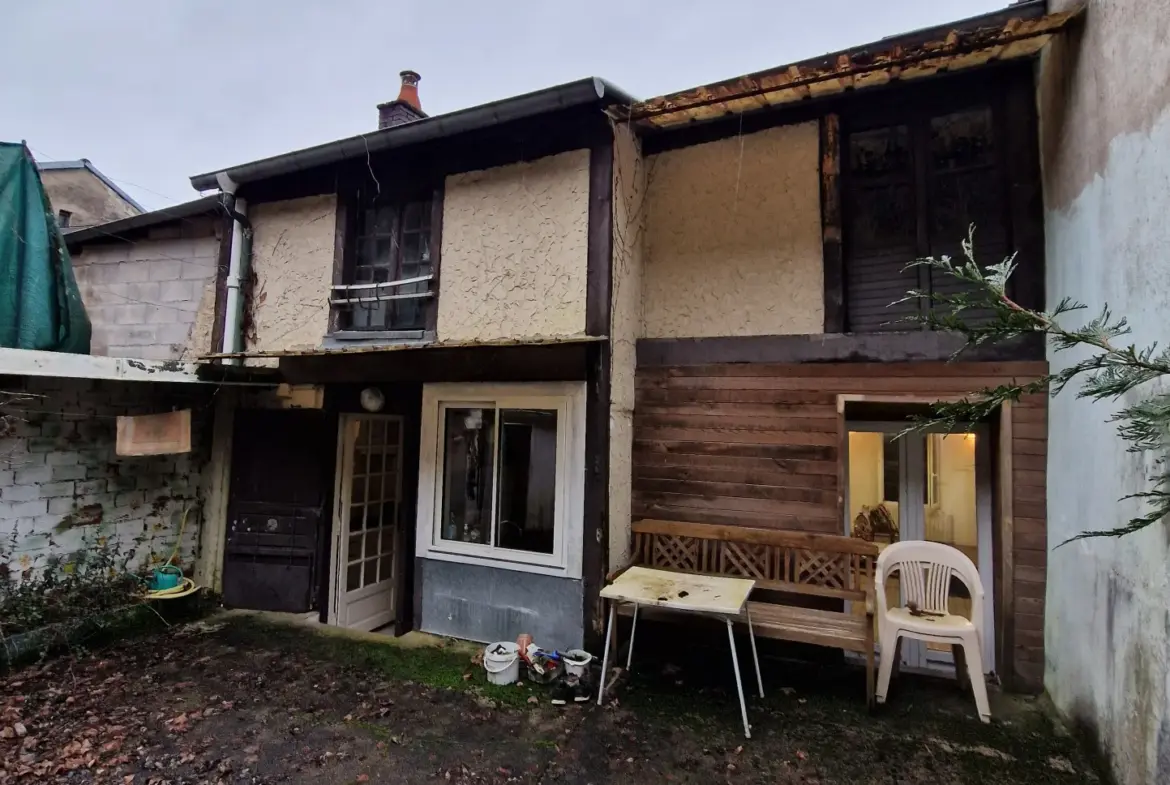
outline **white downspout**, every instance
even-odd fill
[[[247,259],[246,254],[250,230],[237,218],[233,223],[229,264],[226,280],[226,292],[224,316],[223,343],[222,352],[228,354],[238,353],[243,350],[242,322],[243,314],[242,282],[246,272]],[[217,177],[221,189],[228,197],[228,206],[238,214],[246,219],[247,209],[246,200],[234,197],[238,185],[222,171]],[[241,359],[225,359],[225,365],[242,365]]]

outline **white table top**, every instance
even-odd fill
[[[636,566],[628,569],[613,582],[602,589],[599,596],[607,599],[692,612],[725,615],[735,615],[741,612],[755,584],[753,579],[701,575],[659,570]]]

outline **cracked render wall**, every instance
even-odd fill
[[[823,333],[823,273],[819,194],[819,138],[817,122],[782,126],[755,133],[657,154],[648,158],[646,201],[646,245],[642,287],[644,295],[643,338],[662,338]]]
[[[610,571],[626,565],[631,541],[633,417],[635,399],[636,342],[641,332],[644,223],[644,201],[646,186],[646,169],[639,142],[626,125],[615,128],[613,179],[613,228],[610,362],[611,369],[609,487],[609,542],[608,567]]]
[[[1161,0],[1090,1],[1083,24],[1057,37],[1043,57],[1039,92],[1045,195],[1047,301],[1050,306],[1067,296],[1085,303],[1089,310],[1065,318],[1072,325],[1081,325],[1108,304],[1115,315],[1126,317],[1133,332],[1123,340],[1141,347],[1166,343],[1170,293],[1170,223],[1170,111],[1170,6]],[[1045,685],[1059,709],[1098,740],[1119,784],[1170,783],[1170,525],[1165,520],[1121,539],[1089,539],[1055,547],[1080,531],[1111,528],[1144,511],[1138,500],[1118,501],[1125,495],[1148,489],[1148,476],[1163,470],[1146,456],[1127,452],[1108,418],[1119,406],[1076,398],[1072,387],[1049,404],[1048,545],[1045,640]],[[1049,352],[1054,374],[1075,358]],[[1158,390],[1147,387],[1125,397],[1124,406]],[[1141,69],[1123,53],[1141,53]]]
[[[483,341],[578,335],[585,332],[589,167],[589,150],[579,150],[527,162],[450,176],[446,179],[443,210],[441,269],[437,329],[441,341]]]
[[[211,387],[31,377],[3,384],[3,390],[28,393],[29,399],[3,407],[4,421],[0,423],[0,570],[15,574],[43,569],[54,559],[66,560],[100,542],[109,542],[126,556],[130,570],[168,559],[178,538],[183,508],[190,507],[177,561],[189,575],[197,557],[204,495],[202,485],[209,446],[204,437],[210,416]],[[115,455],[116,415],[148,413],[193,407],[192,451],[186,454],[134,457]]]
[[[330,194],[254,205],[248,213],[254,228],[252,252],[253,289],[245,310],[251,318],[245,320],[245,349],[250,351],[304,349],[319,347],[328,330],[330,289],[332,285],[336,222],[336,195]]]

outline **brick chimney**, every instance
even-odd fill
[[[426,113],[422,111],[418,93],[418,83],[421,77],[417,72],[406,70],[400,73],[401,83],[399,95],[395,100],[378,105],[379,115],[379,130],[403,124],[427,117]]]

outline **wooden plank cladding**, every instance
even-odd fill
[[[633,517],[729,526],[838,535],[844,531],[843,503],[845,476],[842,451],[847,429],[837,399],[881,403],[954,399],[1016,379],[1029,380],[1047,372],[1044,361],[1004,361],[980,362],[691,363],[638,365],[634,420]],[[1035,394],[1011,406],[1010,448],[1009,483],[998,480],[1011,501],[995,513],[1012,515],[1009,546],[1008,607],[996,610],[1011,633],[1010,664],[999,663],[1000,674],[1017,689],[1039,689],[1042,663],[1043,602],[1046,573],[1046,485],[1047,397]]]

